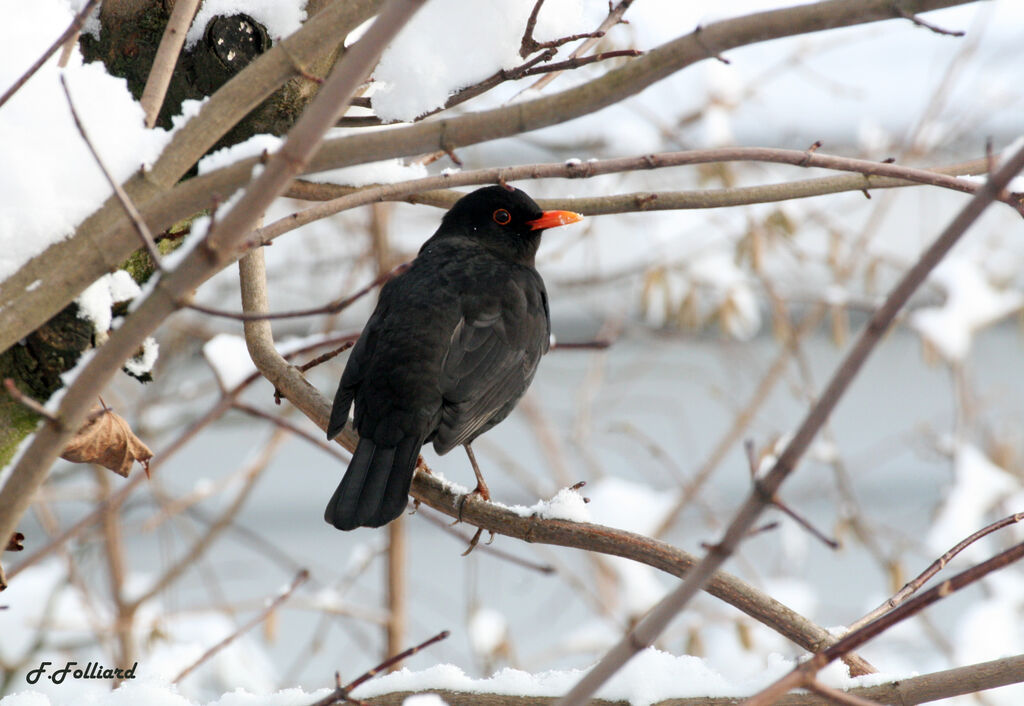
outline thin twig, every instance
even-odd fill
[[[46,62],[66,41],[80,31],[89,15],[100,0],[88,0],[81,10],[73,19],[69,26],[61,35],[19,79],[0,96],[0,108],[46,63]]]
[[[42,405],[37,401],[23,393],[17,386],[12,378],[4,378],[4,386],[8,394],[17,402],[26,408],[53,424],[59,424],[59,420]]]
[[[826,685],[815,679],[813,679],[804,684],[805,688],[824,697],[831,703],[838,704],[841,706],[882,706],[877,702]]]
[[[614,341],[605,339],[597,339],[588,341],[565,342],[555,341],[550,347],[550,351],[563,350],[582,350],[586,351],[605,350],[611,347]]]
[[[450,634],[449,630],[444,630],[419,644],[389,658],[381,662],[376,668],[369,670],[345,686],[346,690],[350,692],[362,684],[371,679],[379,672],[392,666],[412,656],[436,643],[448,638]]]
[[[450,632],[445,630],[423,642],[383,661],[354,680],[343,686],[340,685],[340,676],[336,675],[336,681],[337,685],[334,691],[310,706],[330,706],[341,701],[351,700],[347,696],[355,689],[381,672],[427,648],[432,645],[449,637]]]
[[[523,35],[519,52],[521,57],[526,58],[529,54],[542,49],[554,49],[564,44],[582,39],[603,37],[604,32],[600,31],[566,36],[549,41],[539,42],[533,38],[533,34],[538,16],[544,0],[537,0],[528,18]]]
[[[627,22],[621,18],[634,0],[622,0],[610,10],[608,15],[595,31],[593,36],[582,43],[569,54],[569,58],[575,58],[583,55],[597,44],[605,33],[617,24]],[[538,91],[553,81],[564,72],[556,71],[545,75],[524,90],[531,90]]]
[[[1024,558],[1024,543],[1019,543],[984,562],[964,571],[904,603],[882,616],[843,637],[831,646],[799,665],[786,675],[743,703],[743,706],[767,706],[792,689],[807,684],[819,670],[847,652],[858,648],[898,623],[920,612],[925,608],[996,571]]]
[[[960,542],[937,559],[915,578],[904,585],[897,593],[870,612],[850,625],[847,631],[852,632],[896,607],[919,589],[933,576],[945,567],[954,557],[976,541],[1000,529],[1024,520],[1024,513],[1015,513],[990,524]]]
[[[295,590],[309,579],[309,571],[302,568],[296,575],[289,586],[275,597],[262,611],[232,633],[208,649],[194,662],[183,670],[171,682],[177,684],[197,668],[230,644],[237,638],[265,620],[278,606],[289,598]]]
[[[910,21],[914,24],[927,29],[937,34],[945,36],[961,37],[966,35],[965,31],[955,30],[947,30],[929,22],[910,12],[901,7],[897,0],[894,4],[895,10],[897,15]]]
[[[356,334],[353,339],[346,341],[339,346],[321,355],[314,358],[307,362],[297,366],[298,370],[303,373],[330,360],[353,347],[355,343]]]
[[[232,408],[255,417],[263,419],[301,438],[347,464],[350,459],[340,451],[336,445],[323,442],[321,437],[314,436],[297,425],[279,416],[242,402],[237,400],[232,404]]]
[[[156,53],[139,103],[144,110],[146,127],[152,128],[155,124],[163,104],[166,92],[185,39],[187,30],[196,13],[200,0],[176,0]]]
[[[76,127],[87,147],[132,223],[151,259],[155,268],[161,270],[161,258],[152,236],[141,215],[118,181],[111,174],[87,134],[78,114],[71,96],[63,73],[61,73],[60,80]]]
[[[336,314],[344,310],[375,289],[393,278],[405,272],[412,264],[407,262],[401,264],[377,277],[367,285],[348,296],[318,307],[276,313],[232,312],[189,302],[184,303],[184,307],[209,315],[244,321],[253,321],[303,317],[326,314]]]
[[[568,58],[562,61],[532,67],[519,72],[517,78],[552,72],[560,72],[565,70],[578,68],[589,64],[614,58],[631,57],[637,57],[642,55],[643,51],[632,49],[614,50],[584,57],[578,57]]]
[[[822,531],[817,528],[808,520],[795,511],[775,495],[770,500],[771,504],[788,516],[815,538],[833,550],[839,549],[840,545],[838,541],[828,536]]]

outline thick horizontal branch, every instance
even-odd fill
[[[635,192],[594,197],[577,197],[536,200],[542,208],[562,207],[588,215],[600,215],[641,211],[700,209],[729,207],[781,201],[848,192],[918,186],[921,182],[898,178],[867,175],[841,174],[832,176],[760,185],[713,189],[646,192]],[[363,188],[297,179],[286,193],[289,198],[311,201],[327,201],[351,194]],[[409,196],[395,197],[388,200],[448,209],[465,193],[452,189],[423,190]],[[986,173],[991,163],[987,157],[949,165],[917,168],[924,171],[951,176],[972,176]]]
[[[750,147],[697,150],[582,162],[572,161],[470,170],[348,191],[337,197],[275,221],[256,232],[254,242],[267,242],[291,230],[342,211],[377,201],[404,200],[422,192],[430,192],[436,205],[462,197],[459,192],[450,192],[442,199],[438,190],[450,187],[546,178],[580,179],[615,173],[700,164],[742,161],[777,163],[854,172],[861,176],[847,178],[838,189],[835,182],[822,183],[818,180],[797,181],[791,190],[787,184],[700,192],[643,192],[611,196],[538,201],[542,207],[570,208],[584,215],[602,215],[627,212],[706,208],[783,200],[803,196],[805,192],[822,193],[823,186],[835,191],[866,191],[880,181],[886,187],[923,184],[943,187],[964,193],[974,193],[980,185],[950,174],[963,174],[962,168],[976,173],[987,168],[988,161],[984,159],[935,170],[919,169],[888,163],[792,150]],[[1023,207],[1009,195],[999,199],[1016,209]],[[327,189],[314,189],[306,186],[307,193],[325,193]]]

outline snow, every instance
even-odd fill
[[[507,639],[508,625],[503,615],[495,609],[477,608],[470,616],[468,627],[468,634],[472,647],[478,654],[489,655],[498,650]]]
[[[197,703],[180,695],[170,680],[200,657],[206,650],[236,630],[235,622],[219,612],[172,612],[154,599],[139,606],[135,639],[141,650],[135,678],[111,693],[107,681],[68,678],[56,685],[43,676],[33,685],[23,684],[23,691],[0,699],[2,706],[27,704],[120,706],[130,704],[181,704],[187,706]],[[112,667],[101,649],[87,647],[95,620],[109,621],[113,607],[86,597],[70,582],[62,560],[47,560],[22,572],[3,594],[4,610],[0,610],[0,658],[7,664],[50,661],[54,671],[73,661],[81,667],[92,661]],[[243,635],[208,660],[181,683],[192,693],[222,694],[228,690],[240,690],[208,702],[212,704],[306,703],[293,692],[281,692],[270,700],[276,669],[262,650],[248,635]],[[150,587],[153,577],[133,573],[127,577],[126,600]],[[40,626],[45,626],[43,646],[34,644]]]
[[[661,492],[644,485],[616,477],[606,477],[587,487],[591,501],[588,507],[595,523],[649,536],[653,534],[676,504],[676,494],[672,492]],[[622,599],[621,608],[629,619],[638,617],[655,605],[667,593],[667,583],[662,574],[649,566],[619,557],[607,557],[603,559],[614,572],[619,584],[619,595]]]
[[[286,37],[299,29],[306,17],[305,0],[204,0],[186,36],[185,45],[188,50],[203,36],[208,22],[215,16],[228,16],[236,14],[245,14],[262,24],[273,41]]]
[[[954,456],[954,482],[927,536],[927,544],[936,555],[940,555],[999,517],[1021,509],[1013,507],[1005,512],[994,512],[999,503],[1019,488],[1019,482],[1005,470],[994,463],[979,449],[972,444],[962,443],[956,448]],[[957,556],[961,560],[981,561],[991,556],[991,546],[985,539],[971,545]]]
[[[726,675],[712,669],[700,658],[688,655],[676,656],[651,648],[640,652],[596,694],[597,698],[627,701],[634,706],[646,706],[668,698],[685,698],[691,696],[730,697],[748,695],[792,669],[794,662],[776,656],[765,673],[754,674],[739,672]],[[455,665],[440,664],[420,671],[402,670],[378,677],[355,690],[352,697],[364,699],[395,691],[430,691],[447,690],[474,693],[515,694],[528,697],[553,697],[563,695],[584,674],[584,670],[551,670],[534,674],[511,668],[500,670],[489,678],[473,679]],[[851,686],[861,682],[844,676],[842,666],[829,671],[826,681],[832,685]]]
[[[970,350],[972,339],[976,332],[1024,307],[1024,295],[1019,291],[994,287],[979,264],[953,253],[934,269],[928,280],[945,293],[946,299],[942,306],[922,308],[910,315],[909,324],[949,362],[962,362]]]
[[[0,154],[0,234],[4,247],[0,249],[0,280],[6,279],[25,261],[70,235],[79,222],[95,210],[112,192],[73,123],[67,101],[58,79],[59,50],[0,110],[0,130],[4,146]],[[143,126],[143,112],[128,92],[125,81],[108,75],[100,62],[83,65],[81,54],[76,47],[64,72],[72,98],[88,135],[116,180],[123,182],[145,164],[152,162],[169,139],[170,133],[160,129],[146,130]],[[6,31],[0,46],[0,86],[4,90],[15,82],[70,22],[74,14],[62,0],[40,0],[20,6],[13,20],[16,31]]]
[[[584,499],[580,493],[570,488],[562,488],[550,500],[541,500],[529,507],[519,505],[513,506],[502,506],[524,517],[530,517],[535,516],[548,519],[558,519],[579,522],[591,522],[591,517]]]
[[[152,337],[146,337],[143,342],[141,354],[131,358],[125,362],[124,367],[132,374],[136,376],[142,376],[151,372],[158,357],[159,347],[157,341]]]
[[[448,703],[435,694],[424,694],[422,695],[416,695],[406,698],[403,702],[403,706],[443,706]]]
[[[27,691],[0,698],[0,706],[136,706],[140,704],[147,706],[197,706],[201,703],[207,706],[305,706],[327,695],[327,690],[310,693],[297,689],[289,689],[270,694],[255,694],[240,690],[229,692],[214,700],[200,702],[183,696],[174,686],[161,681],[136,679],[125,683],[114,691],[104,691],[86,696],[76,695],[69,689],[48,695],[39,692]]]
[[[252,157],[258,157],[264,153],[273,154],[280,148],[284,141],[281,137],[267,134],[255,135],[240,143],[223,148],[203,157],[197,165],[198,173],[202,175],[230,165],[236,162]]]
[[[78,313],[79,317],[91,321],[96,332],[103,334],[110,330],[112,322],[112,316],[111,307],[116,303],[127,302],[138,296],[140,292],[140,288],[126,271],[118,270],[101,277],[82,292],[76,300],[79,309]]]
[[[533,0],[432,0],[419,11],[386,49],[373,75],[377,85],[371,101],[375,111],[384,121],[408,121],[443,105],[449,95],[502,69],[512,68],[524,62],[519,55],[522,30],[534,4]],[[534,36],[541,41],[563,35],[588,31],[581,0],[548,0],[539,13]],[[458,41],[445,41],[441,38],[458,38]]]
[[[1018,615],[1024,606],[1024,577],[1010,572],[999,572],[991,575],[984,581],[989,594],[984,601],[976,602],[968,607],[958,625],[957,634],[953,637],[956,654],[955,658],[964,664],[978,663],[1024,652],[1024,622],[1007,617]]]
[[[251,375],[257,372],[249,354],[244,338],[236,335],[222,333],[216,335],[203,345],[203,354],[213,370],[223,388],[227,390],[232,390],[243,382]]]
[[[607,526],[641,534],[650,535],[659,527],[676,503],[676,493],[660,491],[647,486],[617,477],[605,477],[587,486],[586,491],[591,501],[588,507],[594,522]]]
[[[363,186],[375,184],[382,184],[422,178],[429,176],[426,166],[418,163],[406,164],[401,160],[397,159],[386,160],[321,172],[307,177],[312,181],[324,183],[330,183],[353,186]]]

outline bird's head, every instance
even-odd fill
[[[575,222],[582,219],[581,215],[568,211],[543,211],[529,195],[519,189],[502,185],[481,188],[472,192],[458,200],[446,214],[435,237],[451,234],[470,238],[514,261],[532,264],[540,242],[540,236],[545,229]]]

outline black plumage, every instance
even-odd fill
[[[509,186],[482,187],[459,200],[443,218],[440,227],[422,247],[409,269],[383,286],[376,307],[350,355],[335,397],[326,436],[331,440],[342,430],[354,403],[353,425],[361,437],[350,465],[324,512],[326,521],[343,530],[384,525],[403,513],[421,445],[432,442],[439,455],[472,441],[508,416],[534,377],[540,357],[548,350],[550,337],[549,305],[543,281],[533,265],[543,229],[579,220],[581,216],[563,211],[543,212],[528,195]],[[478,490],[488,495],[478,473]]]

